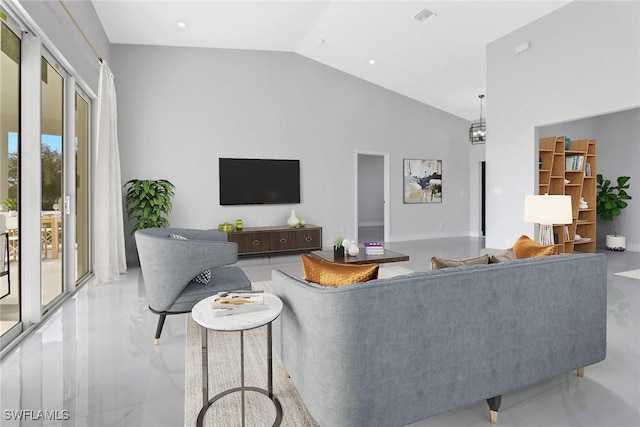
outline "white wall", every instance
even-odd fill
[[[534,225],[522,222],[524,195],[536,193],[535,180],[537,172],[537,159],[536,126],[573,120],[640,106],[640,3],[620,1],[595,2],[578,0],[488,45],[488,77],[487,108],[489,138],[486,147],[487,171],[487,247],[498,248],[508,247],[522,234],[533,235]],[[531,42],[531,50],[519,55],[514,54],[515,47],[527,41]]]
[[[390,153],[391,219],[391,240],[401,240],[445,236],[469,235],[468,121],[415,101],[293,53],[210,49],[113,45],[112,50],[113,67],[118,96],[119,134],[123,183],[132,178],[167,178],[176,185],[176,196],[170,220],[173,226],[212,228],[223,222],[242,218],[246,227],[284,224],[292,207],[310,223],[322,226],[324,245],[330,246],[335,234],[355,235],[355,182],[357,177],[353,167],[356,149]],[[245,206],[219,206],[217,160],[219,156],[231,157],[292,158],[301,160],[302,202],[298,205]],[[443,204],[404,205],[402,201],[402,158],[439,159],[443,161]],[[133,244],[128,238],[128,252],[132,260]]]
[[[619,232],[627,237],[627,250],[640,251],[640,230],[638,218],[640,218],[640,177],[638,163],[640,159],[640,107],[629,110],[570,122],[547,126],[539,128],[539,137],[556,136],[567,136],[574,140],[589,138],[597,138],[597,173],[602,174],[605,178],[615,182],[618,176],[631,176],[630,185],[628,192],[633,198],[618,220]],[[611,221],[604,221],[598,218],[597,229],[597,247],[605,247],[605,235],[613,233]]]

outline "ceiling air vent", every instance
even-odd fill
[[[415,19],[420,22],[424,22],[430,18],[437,15],[436,13],[426,8],[418,12],[414,17]]]

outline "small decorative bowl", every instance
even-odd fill
[[[233,224],[229,223],[218,224],[218,231],[229,232],[235,231],[234,230],[235,228]]]

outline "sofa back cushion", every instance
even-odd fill
[[[369,281],[377,278],[379,266],[378,264],[366,264],[358,265],[334,263],[319,259],[303,253],[301,256],[305,280],[325,286],[330,286],[337,287],[350,284]]]

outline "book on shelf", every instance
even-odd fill
[[[363,245],[365,250],[365,254],[370,255],[380,255],[384,254],[384,248],[380,242],[364,242]]]
[[[589,177],[590,175],[591,177],[591,167],[590,163],[586,163],[585,166],[585,176]]]
[[[584,158],[584,156],[580,155],[567,155],[569,156],[565,156],[565,170],[570,171],[577,171],[582,169]]]
[[[264,302],[264,294],[262,291],[248,290],[239,290],[235,291],[221,292],[215,295],[212,302],[212,307],[214,310],[214,316],[225,316],[234,314],[238,314],[256,311],[266,309],[267,306]]]

